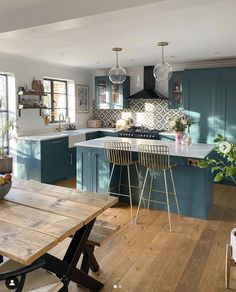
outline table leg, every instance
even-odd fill
[[[86,244],[85,249],[83,252],[83,258],[81,268],[83,271],[88,273],[89,267],[93,272],[97,272],[100,268],[98,263],[94,255],[94,246],[89,244]]]
[[[46,254],[43,257],[46,261],[44,268],[52,272],[61,277],[63,282],[68,285],[71,280],[79,285],[89,289],[92,291],[98,291],[104,286],[101,282],[93,278],[83,271],[76,268],[79,259],[82,253],[86,247],[86,243],[93,226],[95,219],[94,219],[75,233],[68,248],[62,261],[52,255]]]

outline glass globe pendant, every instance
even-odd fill
[[[153,70],[153,74],[154,76],[157,81],[168,80],[171,78],[172,74],[172,69],[171,65],[165,62],[164,59],[164,46],[167,46],[168,44],[168,42],[160,42],[156,44],[162,47],[162,54],[161,63],[157,64],[154,68]]]
[[[126,77],[126,70],[122,67],[118,65],[118,52],[122,50],[121,48],[114,48],[111,50],[116,52],[116,66],[111,68],[109,72],[109,78],[112,83],[117,84],[121,84],[125,81]]]

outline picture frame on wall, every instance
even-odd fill
[[[76,105],[77,113],[88,113],[89,111],[89,87],[84,85],[76,85]]]

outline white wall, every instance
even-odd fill
[[[19,86],[24,86],[24,84],[27,84],[29,89],[31,88],[31,84],[34,77],[41,80],[45,77],[49,77],[63,79],[73,81],[77,84],[88,85],[90,90],[90,95],[92,92],[93,80],[92,71],[90,70],[74,68],[51,64],[37,62],[27,60],[12,56],[6,55],[0,55],[0,72],[10,74],[11,78],[15,76],[15,83],[16,87],[14,92],[11,86],[11,92],[9,92],[10,106],[10,111],[14,112],[16,109],[18,101],[16,93]],[[21,111],[21,117],[18,117],[17,122],[19,128],[18,132],[28,132],[51,131],[50,126],[44,126],[42,117],[40,117],[38,109],[26,109]],[[87,119],[91,116],[92,110],[92,105],[89,105],[90,112],[87,114],[76,114],[76,124],[81,128],[86,127],[87,123]],[[90,98],[90,103],[92,104],[92,98]],[[16,111],[16,112],[18,116],[18,111]]]

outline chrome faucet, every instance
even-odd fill
[[[57,129],[60,133],[61,132],[63,128],[61,126],[61,121],[62,121],[66,120],[65,119],[63,114],[60,114],[59,117],[59,124]],[[62,116],[62,120],[61,119]]]

